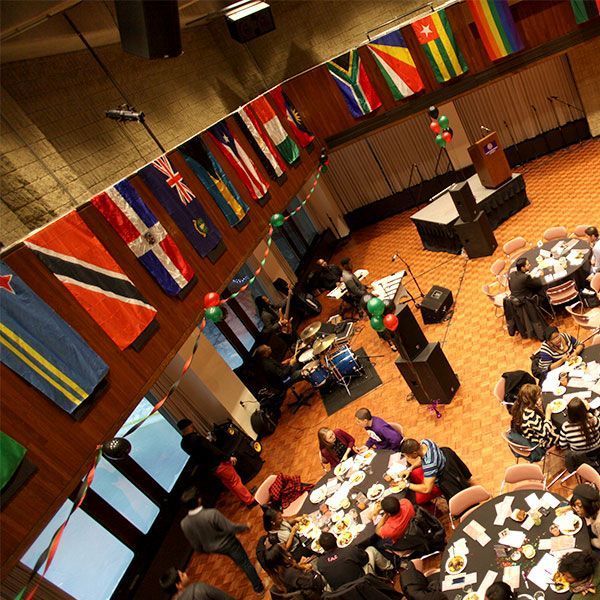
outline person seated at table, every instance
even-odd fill
[[[596,273],[600,272],[600,237],[599,233],[598,228],[594,226],[589,226],[585,231],[586,236],[592,250],[591,265],[591,270],[590,279]]]
[[[489,587],[487,589],[485,593],[485,600],[516,600],[517,596],[516,594],[508,584],[504,582],[495,582]]]
[[[311,558],[315,554],[303,545],[297,532],[301,520],[303,516],[302,515],[285,520],[281,512],[272,508],[265,508],[263,516],[263,526],[266,532],[271,536],[275,536],[284,549],[290,553],[294,559],[299,561],[303,557]]]
[[[509,288],[512,296],[520,299],[536,297],[541,297],[540,293],[542,289],[542,283],[540,279],[534,278],[530,275],[531,265],[527,258],[521,257],[515,261],[516,270],[509,274],[508,281]]]
[[[548,326],[544,333],[544,342],[542,343],[538,352],[538,366],[544,371],[549,371],[560,367],[564,364],[571,358],[580,354],[585,347],[576,338],[566,333],[560,333],[558,329],[553,326]]]
[[[584,520],[588,526],[589,530],[591,544],[595,549],[600,549],[600,492],[593,484],[585,483],[576,485],[570,500],[570,505],[576,514]]]
[[[592,551],[584,551],[582,552],[573,552],[563,555],[559,563],[558,570],[569,584],[569,589],[573,594],[570,600],[593,600],[598,598],[600,594],[600,559],[594,555]]]
[[[318,269],[316,275],[316,279],[320,288],[330,291],[334,289],[341,280],[342,272],[341,268],[334,264],[329,264],[323,259],[321,258],[317,260]]]
[[[447,500],[460,491],[469,487],[472,474],[466,465],[452,449],[447,447],[441,448],[431,440],[425,439],[418,441],[414,439],[405,439],[402,444],[400,450],[405,456],[410,466],[407,470],[409,474],[415,469],[422,467],[424,476],[423,483],[408,483],[408,489],[414,492],[419,492],[427,494],[431,493],[436,484]]]
[[[393,570],[393,564],[371,545],[365,549],[356,545],[352,545],[342,549],[338,548],[336,538],[332,533],[324,532],[319,539],[319,543],[325,552],[317,559],[316,568],[332,590],[336,590],[343,585],[354,581],[369,573],[375,573],[376,568],[383,572]]]
[[[322,465],[325,471],[329,471],[331,468],[335,468],[338,464],[350,456],[354,455],[358,450],[355,445],[355,439],[349,434],[341,429],[337,429],[333,430],[324,426],[318,432],[319,445]]]
[[[262,344],[255,349],[255,354],[269,384],[276,388],[281,390],[286,389],[302,379],[301,369],[303,364],[298,363],[293,357],[279,362],[272,358],[272,348],[266,344]]]
[[[369,436],[364,446],[358,449],[362,451],[368,448],[394,450],[398,450],[403,440],[403,436],[398,430],[381,418],[372,415],[369,409],[365,408],[361,408],[355,412],[355,422],[366,430]]]
[[[448,600],[448,598],[440,589],[439,573],[426,577],[422,572],[417,569],[412,561],[406,560],[401,563],[400,578],[400,584],[406,600]]]
[[[442,495],[442,493],[438,486],[435,484],[429,493],[425,493],[417,491],[412,492],[414,499],[414,504],[427,507],[429,511],[433,508],[433,504],[429,507],[426,506],[430,504],[432,500]],[[418,484],[423,484],[425,479],[422,467],[418,467],[410,471],[409,478],[408,478],[411,483]]]
[[[303,591],[307,598],[312,598],[319,599],[324,588],[325,584],[320,574],[313,570],[312,565],[307,562],[297,562],[281,545],[277,544],[267,549],[265,555],[265,560],[267,567],[267,571],[278,587],[282,588],[289,593],[297,591]]]
[[[172,567],[159,578],[159,584],[165,593],[171,597],[175,596],[176,600],[235,600],[232,596],[211,585],[200,582],[192,582],[186,572],[185,572]]]
[[[403,537],[411,521],[415,515],[415,508],[407,498],[399,499],[391,495],[384,497],[381,502],[375,505],[375,511],[382,510],[384,514],[375,528],[375,534],[392,545],[396,543],[399,539]]]
[[[551,419],[552,415],[550,404],[546,407],[545,413],[542,409],[542,392],[540,387],[534,384],[525,384],[520,388],[516,401],[511,410],[511,429],[521,435],[530,444],[546,450],[556,445],[559,438],[557,430]]]
[[[305,492],[312,490],[313,484],[301,482],[299,475],[289,475],[279,472],[269,488],[269,499],[268,506],[277,510],[285,509]]]
[[[567,419],[563,424],[560,430],[559,447],[575,453],[585,454],[594,468],[598,468],[600,464],[600,412],[597,410],[590,410],[584,400],[576,397],[571,399],[567,407]]]

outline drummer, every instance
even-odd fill
[[[264,343],[255,350],[255,354],[260,361],[260,365],[268,381],[272,386],[282,390],[290,387],[302,379],[301,369],[303,364],[298,363],[294,357],[279,362],[272,358],[272,348]]]

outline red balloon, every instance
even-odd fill
[[[432,120],[430,124],[430,128],[433,132],[437,134],[440,133],[441,129],[441,127],[437,120]]]
[[[452,133],[446,130],[442,132],[442,137],[446,142],[450,142],[452,139]]]
[[[388,314],[383,317],[383,323],[386,328],[390,331],[395,331],[397,328],[399,323],[398,320],[397,316],[394,314]]]
[[[220,297],[218,293],[214,292],[208,292],[204,297],[204,307],[206,308],[218,306],[220,303]]]

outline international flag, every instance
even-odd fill
[[[163,155],[140,170],[138,174],[156,199],[164,207],[201,257],[205,257],[218,245],[222,238],[221,234],[184,180],[182,175],[174,167],[167,156]]]
[[[58,220],[51,223],[38,232],[31,235],[24,242],[68,290],[121,350],[127,348],[141,336],[154,319],[157,311],[145,299],[96,237],[77,212],[73,211]]]
[[[441,83],[449,80],[466,72],[468,67],[455,41],[451,27],[443,9],[412,23],[412,27],[430,63],[437,81]]]
[[[267,194],[269,186],[257,169],[251,158],[247,154],[237,140],[233,135],[224,120],[207,129],[209,134],[225,157],[232,166],[250,193],[253,199],[258,200]]]
[[[5,433],[0,431],[0,490],[3,490],[5,486],[9,483],[21,464],[26,454],[27,449]]]
[[[315,138],[314,134],[308,129],[301,116],[289,98],[285,93],[281,85],[269,91],[269,93],[275,104],[282,114],[285,114],[288,125],[289,125],[296,140],[303,148],[307,147]]]
[[[507,0],[468,0],[468,4],[481,38],[483,44],[491,61],[497,60],[522,49],[523,43],[517,30]]]
[[[176,296],[181,294],[194,277],[194,271],[185,260],[176,244],[127,179],[122,181],[93,197],[91,202],[105,218],[167,295]]]
[[[235,226],[242,220],[249,210],[248,206],[242,199],[214,156],[207,147],[199,134],[178,148],[185,160],[221,210],[231,226]]]
[[[81,403],[87,399],[108,373],[109,368],[99,356],[92,350],[81,336],[23,282],[4,262],[0,261],[0,296],[2,307],[0,315],[0,361],[68,413],[73,413]]]
[[[381,106],[381,102],[367,75],[366,71],[363,67],[357,50],[353,49],[348,52],[326,63],[328,71],[338,86],[351,113],[354,118],[359,118],[375,110]]]
[[[600,0],[570,0],[575,19],[577,24],[584,23],[600,14]]]
[[[371,41],[367,46],[371,52],[395,100],[400,100],[424,89],[424,85],[418,72],[412,56],[400,31],[396,30],[383,35]]]

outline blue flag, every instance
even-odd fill
[[[88,345],[79,334],[75,331],[25,284],[4,262],[0,261],[0,297],[2,309],[0,315],[0,361],[27,381],[68,413],[74,412],[79,405],[89,397],[108,372],[108,366]]]

